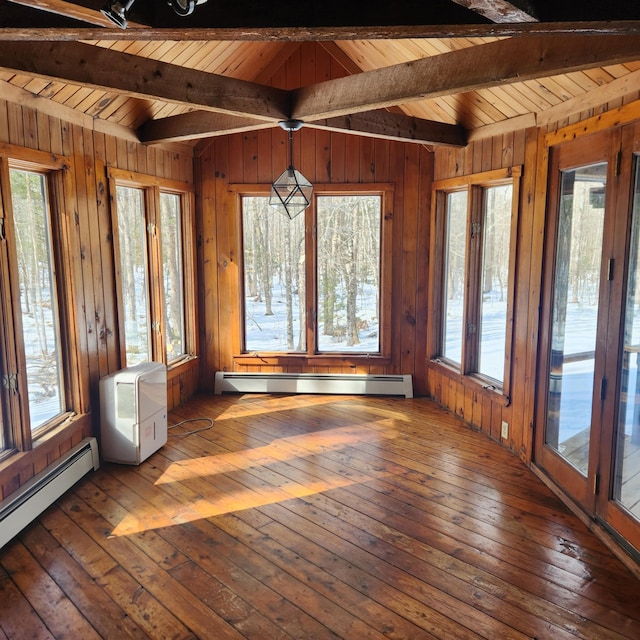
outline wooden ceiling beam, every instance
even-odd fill
[[[7,0],[12,3],[41,10],[47,12],[81,21],[90,24],[107,28],[114,28],[114,23],[99,11],[63,0]],[[127,20],[127,27],[133,29],[143,26]]]
[[[495,23],[505,23],[536,22],[535,12],[529,1],[525,0],[451,0],[454,2],[490,20]]]
[[[270,122],[288,118],[289,96],[287,91],[219,75],[204,72],[82,43],[41,42],[16,42],[11,46],[0,47],[0,67],[46,79],[53,79],[115,92],[143,99],[153,99],[243,116],[250,116]]]
[[[464,144],[464,135],[444,124],[438,131],[434,124],[379,110],[413,101],[594,67],[625,62],[640,58],[640,37],[552,36],[503,40],[324,82],[291,91],[287,91],[182,67],[82,43],[42,43],[16,42],[12,47],[0,47],[0,66],[14,71],[98,88],[144,99],[160,100],[243,118],[244,122],[216,119],[198,125],[197,117],[188,114],[165,125],[153,124],[143,133],[147,140],[173,140],[214,135],[216,131],[230,131],[229,127],[254,128],[262,121],[268,126],[290,117],[336,130],[436,144]],[[182,135],[177,127],[182,123],[186,128]]]
[[[335,117],[458,93],[468,92],[490,87],[591,68],[626,62],[640,58],[640,38],[636,36],[555,36],[507,39],[396,65],[315,84],[292,91],[291,117],[306,121]]]
[[[148,121],[138,129],[138,137],[141,142],[149,144],[199,139],[249,131],[276,126],[276,122],[267,122],[260,120],[198,110],[186,113]]]
[[[315,41],[440,38],[509,37],[563,34],[572,35],[636,35],[640,30],[640,19],[627,20],[558,22],[547,22],[427,25],[319,27],[274,27],[252,28],[221,27],[205,28],[162,28],[140,27],[133,29],[76,27],[77,28],[0,27],[0,41],[154,41]]]
[[[466,142],[466,132],[461,126],[425,120],[381,110],[305,123],[307,127],[406,142],[434,145],[464,146]],[[193,111],[186,113],[149,121],[138,130],[138,136],[141,142],[149,144],[173,142],[225,135],[272,127],[276,123],[268,123],[258,120],[200,111]]]
[[[367,137],[373,137],[405,142],[412,142],[431,145],[442,145],[462,147],[466,145],[467,139],[466,133],[463,127],[456,125],[422,119],[381,110],[372,111],[305,122],[309,127],[345,133],[351,133]]]

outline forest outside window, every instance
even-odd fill
[[[435,203],[437,227],[442,238],[442,280],[440,288],[442,314],[436,350],[439,359],[458,370],[462,374],[472,374],[484,379],[487,386],[505,391],[508,386],[512,321],[514,250],[518,203],[519,167],[507,171],[498,171],[436,183]]]
[[[124,367],[148,361],[165,362],[169,367],[187,359],[194,348],[195,336],[195,306],[193,244],[185,241],[193,231],[191,185],[111,169],[109,173],[112,191],[115,195],[115,215],[117,223],[116,262],[119,271],[118,290],[120,315],[121,355]]]
[[[315,185],[312,205],[305,214],[291,221],[268,205],[268,194],[241,195],[244,271],[244,353],[285,353],[311,356],[323,354],[344,353],[374,356],[385,355],[384,306],[380,303],[389,292],[385,285],[384,252],[388,245],[390,217],[385,221],[383,213],[391,193],[388,188],[349,185],[343,190]]]
[[[75,409],[72,390],[77,384],[72,377],[67,336],[72,329],[69,325],[72,301],[73,278],[62,256],[72,250],[61,246],[63,234],[62,197],[62,158],[15,149],[15,157],[0,157],[0,370],[2,377],[0,423],[0,451],[29,449],[33,440],[61,422]]]

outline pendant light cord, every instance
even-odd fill
[[[294,169],[293,160],[293,129],[290,128],[288,131],[289,137],[289,169],[292,170]]]

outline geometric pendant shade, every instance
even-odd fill
[[[293,166],[293,131],[299,129],[303,126],[303,122],[298,120],[286,120],[279,123],[282,128],[289,132],[289,166],[272,184],[269,204],[273,206],[292,219],[304,211],[310,205],[313,188],[310,182],[298,171]]]

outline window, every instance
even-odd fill
[[[20,296],[20,310],[25,362],[31,426],[32,431],[63,411],[64,405],[63,366],[60,347],[60,330],[51,229],[50,210],[46,174],[18,169],[10,169],[10,185],[12,200],[17,273]]]
[[[444,324],[443,355],[450,360],[457,363],[461,363],[464,319],[464,311],[463,307],[464,299],[466,246],[467,191],[462,191],[447,193],[447,211],[445,246],[445,279],[444,286],[445,290],[443,314]]]
[[[310,356],[322,354],[345,353],[371,355],[389,355],[382,326],[387,326],[385,305],[380,303],[390,294],[386,285],[383,254],[389,243],[391,217],[384,217],[385,202],[390,202],[391,190],[385,185],[349,186],[343,189],[315,187],[312,205],[304,214],[290,220],[268,205],[268,194],[241,194],[244,282],[244,351],[248,353],[286,353]]]
[[[440,290],[442,314],[434,347],[438,358],[465,374],[472,374],[486,379],[488,386],[504,389],[508,384],[508,375],[511,333],[511,314],[513,279],[513,240],[516,230],[519,168],[513,168],[507,172],[499,171],[436,183],[435,199],[437,233],[442,239],[441,245],[442,280],[437,286]]]
[[[169,366],[178,364],[195,352],[195,304],[193,247],[192,186],[181,183],[110,169],[111,190],[115,195],[115,216],[117,221],[116,262],[119,272],[117,277],[120,314],[121,356],[124,367],[147,361],[165,362]],[[191,244],[185,242],[191,237]]]
[[[73,296],[73,275],[62,257],[63,220],[62,211],[62,167],[65,159],[33,151],[9,147],[9,157],[0,157],[0,372],[2,376],[0,399],[0,452],[29,449],[32,441],[63,421],[74,409],[71,390],[75,383],[71,373],[73,369],[67,338],[72,329],[69,325]]]

